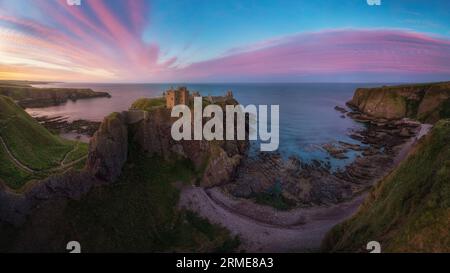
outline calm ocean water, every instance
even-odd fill
[[[333,167],[341,167],[351,162],[356,154],[350,154],[349,160],[337,160],[329,159],[327,154],[319,148],[321,144],[337,141],[356,142],[347,135],[349,131],[360,128],[362,125],[348,118],[342,118],[340,113],[333,109],[337,105],[343,106],[351,98],[355,89],[359,87],[378,86],[382,84],[325,83],[257,84],[184,84],[192,91],[198,91],[203,95],[224,95],[227,90],[232,90],[236,99],[243,105],[252,104],[280,105],[280,142],[279,151],[285,158],[292,155],[299,156],[302,160],[309,161],[313,159],[329,160]],[[91,88],[97,91],[106,91],[112,94],[112,98],[100,98],[70,102],[63,105],[45,108],[26,109],[31,115],[66,116],[71,120],[82,119],[100,121],[111,112],[127,110],[134,101],[139,98],[160,96],[165,90],[172,86],[176,87],[180,84],[101,84],[57,83],[59,84],[42,85],[46,87],[68,87]]]

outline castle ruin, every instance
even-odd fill
[[[188,105],[192,102],[194,97],[201,97],[200,93],[195,91],[190,94],[189,90],[185,87],[178,87],[177,89],[171,88],[164,93],[166,101],[166,108],[170,109],[177,105]],[[225,102],[228,99],[233,98],[233,94],[231,90],[227,91],[225,96],[208,96],[206,99],[211,103]]]

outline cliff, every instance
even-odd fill
[[[94,135],[90,142],[89,148],[88,159],[86,165],[86,169],[94,176],[102,180],[112,182],[116,180],[120,174],[121,170],[127,159],[128,153],[128,131],[125,114],[113,113],[103,120],[98,131]]]
[[[171,128],[172,124],[175,120],[170,117],[170,110],[158,104],[159,98],[153,99],[141,99],[133,104],[132,110],[128,111],[129,120],[135,119],[134,123],[130,125],[130,139],[144,152],[149,155],[156,155],[163,158],[168,161],[181,158],[189,160],[193,165],[200,176],[197,180],[204,186],[212,186],[221,184],[228,181],[234,176],[236,169],[245,153],[248,147],[248,141],[239,141],[235,140],[227,141],[174,141],[171,137]],[[141,110],[148,114],[136,123],[136,118],[131,118],[131,115],[135,115]],[[233,98],[221,105],[230,104],[238,104]]]
[[[365,246],[370,241],[380,241],[383,252],[450,252],[450,246],[450,120],[442,120],[435,125],[430,134],[421,140],[405,161],[394,171],[379,182],[370,193],[364,203],[353,217],[332,229],[327,235],[323,242],[323,251],[341,252],[366,251]]]
[[[374,118],[393,119],[410,118],[419,120],[426,123],[434,123],[441,119],[450,117],[450,82],[443,82],[441,83],[419,84],[392,86],[385,86],[378,88],[360,88],[356,90],[352,99],[347,104],[352,108]]]

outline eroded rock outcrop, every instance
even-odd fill
[[[89,154],[86,166],[87,170],[95,177],[110,182],[114,181],[120,174],[123,166],[127,159],[128,149],[128,128],[126,122],[126,118],[123,113],[113,113],[104,119],[99,129],[91,140],[89,148]]]
[[[237,168],[239,165],[243,156],[239,154],[236,154],[231,156],[224,150],[220,147],[216,146],[211,147],[211,152],[210,157],[202,178],[201,182],[203,186],[208,187],[215,186],[230,182],[230,179],[235,176]]]

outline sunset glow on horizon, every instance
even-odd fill
[[[426,1],[426,7],[435,13],[424,11],[425,1],[401,1],[409,10],[401,9],[385,0],[380,7],[370,7],[363,1],[326,1],[314,4],[303,1],[223,1],[184,1],[178,6],[173,1],[159,1],[81,0],[81,6],[69,6],[65,0],[8,1],[0,0],[0,79],[89,82],[265,82],[339,81],[366,82],[437,81],[450,79],[450,4],[442,1]]]

